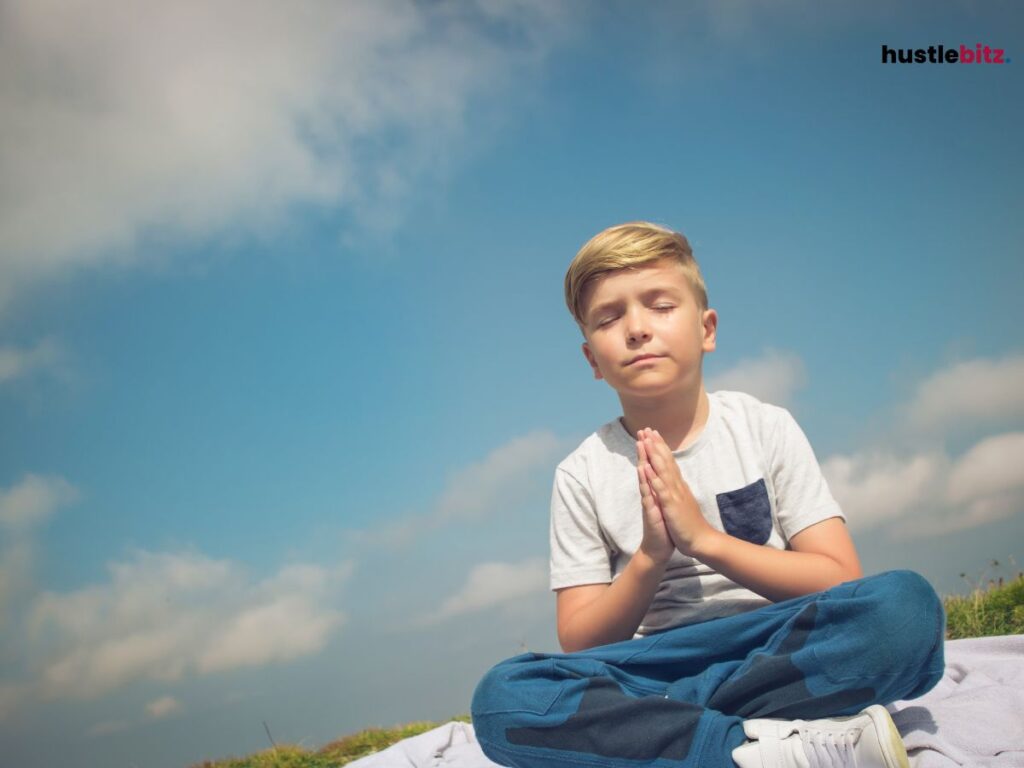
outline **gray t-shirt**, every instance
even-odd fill
[[[673,454],[707,521],[716,529],[757,544],[785,550],[792,537],[809,526],[832,517],[845,518],[829,490],[807,438],[788,411],[739,392],[720,391],[708,394],[709,414],[705,428],[692,445]],[[552,496],[550,538],[550,589],[611,582],[620,574],[642,541],[642,513],[636,467],[636,443],[618,418],[587,437],[556,469]],[[739,585],[699,561],[675,551],[649,608],[637,631],[638,636],[765,606],[771,601]]]

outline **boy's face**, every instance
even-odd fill
[[[603,379],[623,397],[655,396],[700,385],[702,355],[715,349],[717,316],[714,310],[701,310],[689,281],[678,263],[664,259],[641,267],[616,271],[598,278],[588,286],[584,295],[584,332],[587,340],[583,345],[583,352],[597,379]]]

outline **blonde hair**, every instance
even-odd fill
[[[637,221],[613,226],[597,234],[582,247],[571,263],[565,276],[564,288],[566,305],[581,329],[584,329],[583,302],[585,290],[590,283],[600,276],[614,271],[639,267],[666,258],[675,260],[681,265],[702,310],[706,310],[708,306],[706,286],[687,239],[680,233],[649,222]]]

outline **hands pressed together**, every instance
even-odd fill
[[[682,476],[671,450],[656,430],[640,429],[637,436],[637,468],[643,515],[643,538],[639,548],[657,563],[666,563],[676,548],[684,555],[694,556],[699,547],[699,542],[715,532],[702,515],[696,500]]]

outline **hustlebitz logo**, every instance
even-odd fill
[[[1003,64],[1010,63],[1010,59],[1005,56],[1005,50],[980,43],[976,43],[973,47],[963,44],[951,46],[939,45],[932,45],[926,48],[891,48],[884,43],[881,47],[881,64]]]

